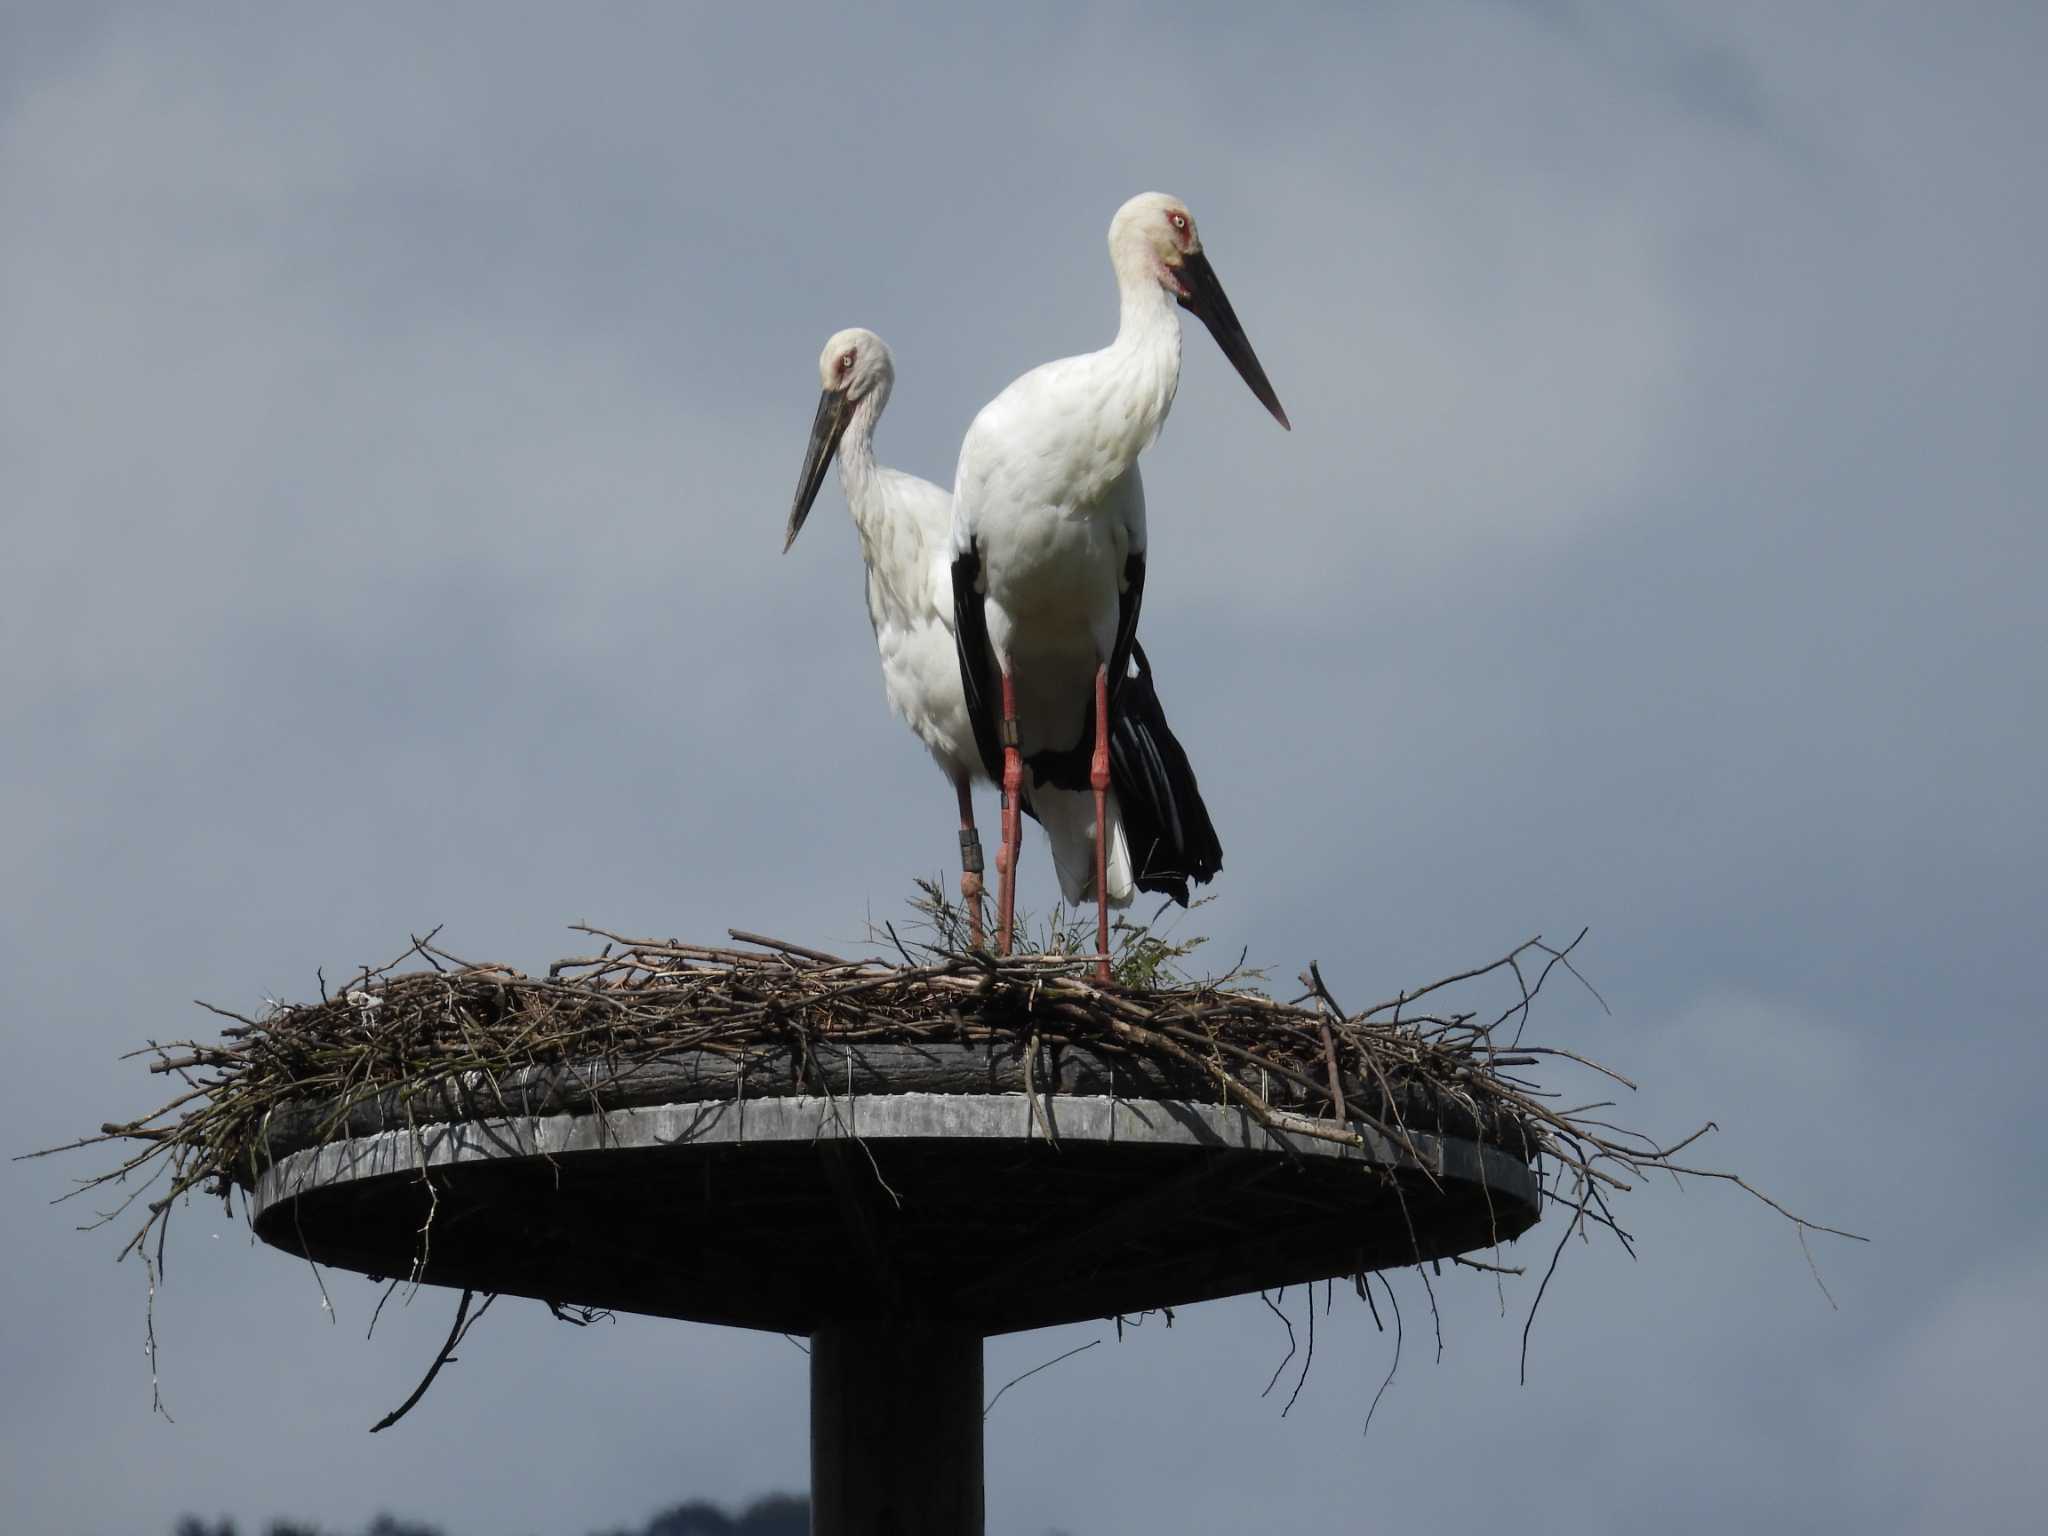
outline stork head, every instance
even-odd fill
[[[1285,429],[1291,425],[1244,332],[1205,253],[1192,215],[1180,199],[1155,191],[1134,196],[1119,209],[1110,226],[1109,245],[1121,286],[1154,283],[1202,321],[1255,395]]]
[[[784,553],[791,547],[811,508],[827,470],[858,405],[873,398],[876,413],[886,402],[894,377],[892,356],[878,334],[857,326],[837,332],[826,343],[818,363],[823,388],[786,531]]]

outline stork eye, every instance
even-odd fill
[[[1168,217],[1174,229],[1178,232],[1185,233],[1188,227],[1188,221],[1185,214],[1177,211],[1169,213]]]

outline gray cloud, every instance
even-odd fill
[[[1286,973],[1316,954],[1345,996],[1376,995],[1582,921],[1613,1016],[1560,991],[1544,1029],[1640,1080],[1627,1113],[1660,1130],[1722,1125],[1707,1154],[1877,1246],[1816,1245],[1831,1311],[1788,1229],[1729,1189],[1650,1187],[1633,1198],[1641,1259],[1574,1247],[1535,1327],[1529,1388],[1514,1386],[1527,1287],[1447,1277],[1443,1364],[1411,1281],[1401,1376],[1361,1444],[1390,1344],[1340,1296],[1296,1412],[1257,1397],[1283,1345],[1257,1301],[1194,1308],[1020,1385],[990,1423],[993,1531],[1516,1520],[1557,1508],[1586,1528],[2022,1529],[2033,1484],[2015,1433],[2042,1366],[2037,1030],[2044,660],[2041,387],[2038,20],[2025,10],[1816,19],[1758,6],[1622,17],[1578,6],[1503,5],[1246,24],[1229,13],[854,17],[394,10],[226,17],[167,6],[29,13],[0,55],[0,494],[8,560],[0,624],[0,926],[14,1151],[67,1138],[148,1095],[124,1048],[201,1025],[184,999],[295,994],[444,920],[452,948],[543,964],[579,917],[689,934],[753,924],[850,945],[952,846],[945,789],[884,709],[832,493],[796,552],[775,556],[825,334],[850,322],[881,330],[902,366],[883,456],[942,481],[971,411],[1029,364],[1102,343],[1115,320],[1102,228],[1122,197],[1150,185],[1184,194],[1297,427],[1279,434],[1197,331],[1169,432],[1145,465],[1156,540],[1147,640],[1225,836],[1229,869],[1193,927]],[[31,1261],[6,1272],[5,1471],[24,1530],[151,1530],[185,1509],[361,1522],[381,1504],[466,1529],[596,1529],[691,1493],[731,1500],[803,1480],[803,1358],[785,1342],[635,1321],[578,1333],[506,1304],[404,1435],[364,1436],[439,1342],[447,1300],[428,1292],[364,1343],[369,1287],[328,1276],[342,1323],[328,1328],[313,1278],[201,1205],[184,1215],[159,1316],[175,1427],[149,1419],[138,1275],[41,1204],[74,1166],[9,1164],[5,1212]],[[991,1345],[995,1380],[1103,1332],[1079,1328]]]

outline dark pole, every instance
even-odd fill
[[[828,1326],[811,1335],[812,1536],[982,1536],[984,1529],[983,1478],[983,1340],[974,1329],[925,1323],[876,1321]]]

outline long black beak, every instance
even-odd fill
[[[1185,256],[1177,270],[1180,305],[1200,318],[1257,398],[1285,429],[1291,430],[1290,423],[1205,254],[1198,250]]]
[[[826,389],[822,393],[787,527],[783,553],[791,547],[809,513],[840,440],[851,417],[850,401],[845,391]]]

